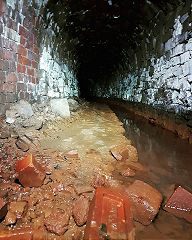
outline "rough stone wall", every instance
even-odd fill
[[[100,97],[112,97],[119,98],[133,102],[138,102],[160,108],[171,112],[180,113],[192,110],[192,24],[191,1],[186,0],[186,3],[180,5],[177,9],[171,8],[166,13],[158,10],[156,14],[151,20],[148,29],[147,26],[142,37],[142,41],[138,41],[136,49],[127,49],[128,60],[127,60],[125,69],[120,67],[110,84],[98,85],[94,90],[94,94]]]
[[[58,97],[77,96],[78,92],[77,81],[73,72],[69,71],[66,65],[61,62],[56,54],[54,58],[50,53],[53,47],[49,41],[49,45],[44,41],[51,32],[50,28],[44,29],[42,13],[47,0],[0,0],[0,115],[4,113],[7,108],[9,108],[10,103],[14,103],[20,99],[25,99],[29,101],[43,97]]]

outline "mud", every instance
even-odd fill
[[[110,149],[120,145],[126,146],[124,150],[127,154],[127,158],[122,161],[126,167],[131,162],[138,162],[137,150],[132,146],[130,141],[124,135],[124,129],[121,123],[113,112],[106,105],[100,104],[87,104],[80,110],[70,118],[57,118],[44,124],[43,128],[39,130],[31,128],[22,128],[15,136],[24,136],[29,150],[18,147],[18,139],[10,136],[14,133],[14,129],[9,128],[10,134],[2,135],[5,137],[0,139],[1,143],[1,170],[0,185],[1,191],[0,196],[11,206],[17,203],[25,203],[26,205],[20,217],[9,207],[6,219],[1,219],[0,228],[2,231],[30,228],[46,232],[48,239],[82,239],[88,212],[89,203],[93,198],[96,186],[113,186],[117,187],[122,185],[122,181],[117,180],[112,176],[119,163],[111,154]],[[41,187],[33,187],[33,181],[24,181],[22,186],[19,181],[20,177],[19,173],[15,172],[16,165],[21,158],[29,153],[26,152],[30,152],[45,171],[47,175]]]

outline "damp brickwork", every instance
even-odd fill
[[[126,56],[124,66],[121,65],[117,66],[117,70],[112,79],[108,83],[102,84],[96,83],[93,90],[93,94],[100,97],[115,98],[126,100],[130,102],[140,103],[160,109],[170,113],[183,114],[192,112],[192,24],[191,1],[183,1],[176,9],[170,5],[170,9],[167,9],[167,12],[161,10],[157,8],[152,12],[153,14],[150,23],[138,37],[137,47],[124,50]]]
[[[10,104],[22,99],[30,101],[36,100],[42,98],[52,98],[72,96],[77,96],[78,92],[77,81],[73,72],[68,69],[67,65],[60,60],[57,54],[57,49],[50,40],[54,34],[52,30],[52,24],[46,25],[44,23],[44,8],[47,1],[45,0],[0,0],[0,114],[4,114],[5,110],[9,108]]]

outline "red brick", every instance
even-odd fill
[[[1,0],[0,3],[0,12],[5,12],[6,11],[6,7],[5,2]]]
[[[38,63],[34,61],[32,61],[32,67],[36,69],[38,68]]]
[[[17,77],[15,73],[9,73],[6,78],[6,82],[16,82],[17,81]]]
[[[110,189],[99,187],[97,189],[89,210],[88,218],[85,230],[84,239],[88,240],[93,240],[97,239],[99,240],[104,239],[108,239],[108,236],[110,236],[110,239],[126,239],[128,240],[135,239],[134,237],[135,233],[131,214],[130,207],[130,202],[127,196],[120,193],[116,190],[112,191]],[[102,229],[103,224],[107,229]]]
[[[0,83],[5,82],[6,82],[6,76],[5,72],[1,71],[0,72]]]
[[[35,54],[39,54],[39,51],[36,45],[34,45],[33,48],[33,50]]]
[[[3,83],[1,86],[1,90],[4,92],[16,92],[16,85],[11,84],[7,83]]]
[[[20,39],[20,43],[21,45],[25,45],[26,39],[25,40],[24,36],[21,35]]]
[[[28,68],[27,70],[27,74],[31,76],[34,76],[34,71],[35,70],[31,69]]]
[[[3,49],[3,59],[6,60],[11,60],[12,58],[12,53],[9,51],[5,49]]]
[[[25,73],[26,69],[26,67],[24,65],[18,64],[17,68],[17,72],[20,73]]]
[[[163,209],[171,213],[180,218],[183,218],[192,223],[192,194],[185,189],[180,186],[179,186],[172,195],[169,199],[167,203],[165,205]]]
[[[141,181],[137,180],[125,190],[130,199],[131,204],[131,208],[133,215],[134,220],[138,221],[144,225],[148,225],[152,222],[159,210],[161,202],[162,202],[162,195],[154,188],[148,184]]]
[[[22,26],[20,26],[19,29],[19,34],[25,38],[28,38],[29,32],[30,31],[28,31]]]
[[[44,170],[38,162],[36,162],[34,157],[32,154],[28,154],[28,156],[17,162],[16,168],[16,172],[18,172],[19,177],[18,177],[21,184],[25,187],[37,187],[41,186],[44,180],[45,176],[45,172]]]
[[[20,64],[27,66],[31,66],[31,61],[27,58],[24,57],[19,54],[18,56],[18,60]]]
[[[27,56],[27,51],[25,47],[24,49],[24,47],[20,45],[19,47],[18,45],[18,54],[19,54],[23,56]]]

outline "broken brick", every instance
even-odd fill
[[[118,145],[120,146],[116,146],[110,149],[110,151],[114,158],[119,161],[126,161],[124,160],[128,159],[129,155],[129,152],[126,146],[127,145]]]
[[[192,223],[192,193],[191,193],[185,189],[180,186],[179,186],[171,196],[163,208],[165,210],[180,218],[183,218],[189,222]]]
[[[129,198],[125,195],[121,194],[115,190],[115,191],[101,187],[97,187],[94,198],[90,205],[87,223],[85,229],[84,240],[92,240],[99,239],[97,240],[108,239],[122,239],[133,240],[135,235],[130,208],[130,203]]]
[[[148,184],[142,181],[138,180],[135,181],[135,182],[128,187],[125,191],[129,197],[130,199],[131,204],[131,208],[133,215],[134,220],[138,221],[144,225],[148,225],[152,222],[159,210],[161,202],[162,202],[162,195],[154,188]]]
[[[87,198],[83,196],[80,197],[80,198],[75,201],[73,209],[73,216],[77,225],[80,226],[81,226],[86,223],[89,209],[89,202],[88,198]]]
[[[70,216],[68,211],[60,209],[57,209],[53,212],[46,218],[45,219],[44,223],[48,231],[56,234],[60,236],[61,235],[62,235],[66,232],[68,228],[69,220]]]
[[[27,206],[27,202],[25,201],[14,201],[16,202],[11,202],[9,208],[9,212],[11,212],[15,214],[17,218],[18,220],[18,218],[22,218],[24,211],[25,211]]]
[[[16,169],[16,173],[17,171],[19,176],[18,178],[21,184],[25,187],[37,187],[41,186],[45,177],[45,172],[44,170],[39,163],[35,161],[34,157],[32,154],[28,154],[28,156],[17,162]]]
[[[18,148],[25,152],[29,150],[29,145],[23,140],[19,138],[18,138],[16,142],[15,143]]]

